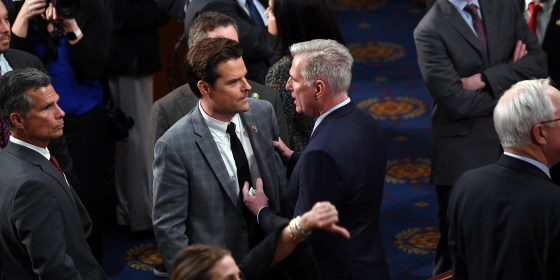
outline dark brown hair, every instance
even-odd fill
[[[205,38],[193,46],[189,51],[187,55],[187,60],[185,64],[185,74],[187,82],[195,95],[199,98],[202,96],[200,91],[197,86],[197,83],[202,80],[214,87],[215,82],[221,75],[218,70],[218,66],[220,63],[241,58],[242,54],[242,48],[238,42],[224,38]]]
[[[175,261],[175,264],[171,273],[171,280],[209,280],[210,278],[209,272],[216,263],[225,257],[231,255],[229,251],[217,247],[202,245],[192,245],[179,252]]]

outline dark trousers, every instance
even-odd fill
[[[76,191],[92,220],[93,224],[93,229],[88,239],[88,243],[94,255],[100,262],[103,254],[102,232],[103,220],[102,209],[103,201],[100,201],[102,189],[106,172],[105,166],[107,150],[107,119],[104,106],[100,105],[83,114],[79,115],[66,114],[65,119],[65,124],[64,133],[68,147],[68,151],[74,163],[74,173],[79,181],[79,186],[75,186]]]
[[[436,186],[437,196],[439,208],[438,212],[439,220],[439,230],[441,235],[437,247],[434,262],[433,275],[440,274],[449,270],[452,268],[452,262],[449,251],[448,246],[448,226],[447,219],[446,215],[448,206],[449,198],[452,186]]]

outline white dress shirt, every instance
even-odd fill
[[[237,178],[237,170],[230,144],[230,138],[226,131],[229,124],[232,121],[236,126],[236,133],[244,149],[249,165],[253,186],[255,186],[256,179],[260,178],[260,174],[254,153],[248,135],[248,133],[241,121],[239,114],[237,114],[232,118],[230,122],[224,122],[210,117],[203,109],[199,101],[198,105],[204,119],[213,137],[229,175],[231,180],[235,181],[237,186],[238,179]]]

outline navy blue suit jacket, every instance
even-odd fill
[[[317,231],[308,239],[318,266],[322,279],[389,279],[384,250],[380,234],[379,216],[386,168],[386,153],[384,137],[376,123],[369,115],[358,109],[352,102],[328,114],[315,130],[307,146],[299,156],[292,157],[291,164],[295,164],[291,176],[286,203],[293,202],[284,211],[287,216],[300,215],[311,209],[316,202],[329,201],[335,205],[339,211],[340,225],[348,229],[351,235],[349,240],[327,232]]]

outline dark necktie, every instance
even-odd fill
[[[487,42],[483,21],[482,20],[478,14],[477,10],[478,8],[476,5],[470,4],[466,6],[465,6],[464,10],[470,14],[473,22],[473,26],[478,38],[478,39],[483,47],[484,48],[486,48]]]
[[[0,148],[2,148],[6,147],[9,141],[10,131],[6,122],[2,119],[0,119]]]
[[[542,12],[542,6],[539,4],[535,4],[534,2],[530,2],[528,8],[529,6],[529,17],[528,24],[530,29],[533,34],[536,34],[536,32],[538,24],[538,15],[541,10]]]
[[[246,4],[250,15],[252,19],[255,24],[255,26],[261,28],[265,26],[261,16],[258,10],[253,1],[254,0],[246,0]]]
[[[50,160],[52,164],[56,167],[59,172],[63,174],[63,172],[58,162],[54,156],[55,155],[51,155]]]
[[[241,191],[243,187],[245,181],[249,182],[249,186],[252,187],[252,182],[251,175],[247,158],[245,152],[241,143],[235,132],[235,125],[233,122],[228,125],[226,132],[230,135],[230,145],[235,162],[237,170],[237,175],[239,187],[239,191]]]

